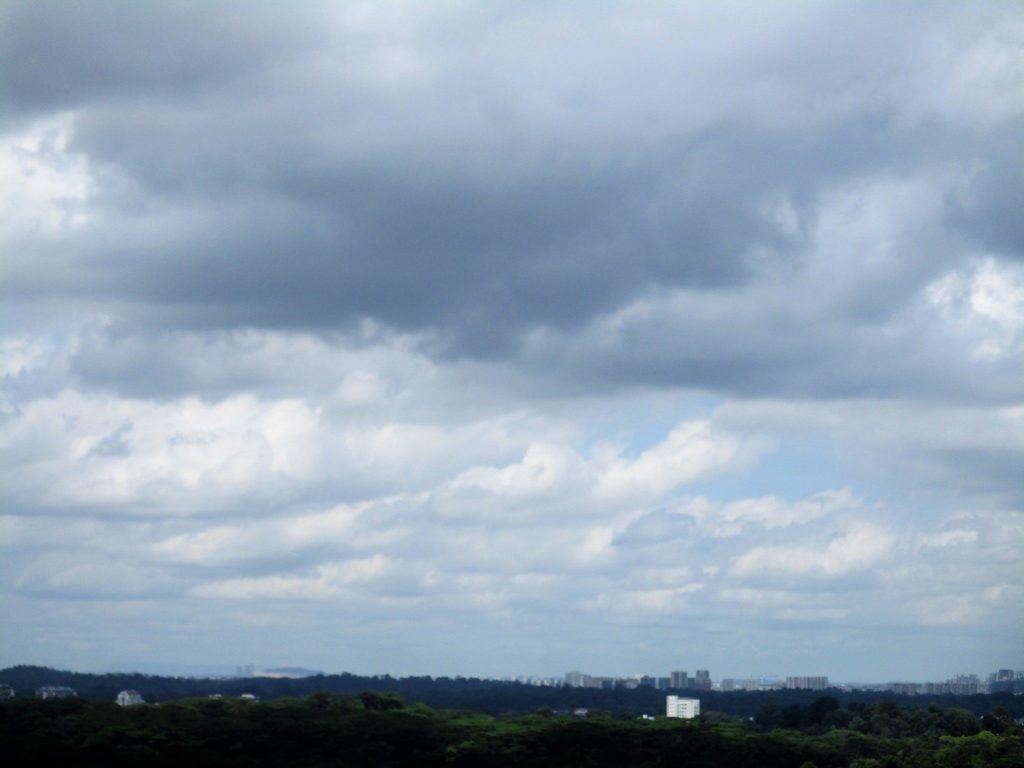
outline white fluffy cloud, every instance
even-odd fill
[[[166,404],[83,397],[71,390],[54,397],[24,404],[9,421],[0,450],[12,472],[6,478],[5,489],[10,499],[30,499],[41,508],[100,508],[111,511],[192,514],[218,508],[264,493],[273,495],[283,486],[307,481],[316,476],[321,459],[315,438],[318,414],[304,403],[288,400],[267,404],[242,396],[211,405],[192,399]]]

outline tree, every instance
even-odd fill
[[[807,719],[810,724],[819,726],[824,723],[828,714],[840,709],[840,704],[837,698],[830,696],[823,696],[818,698],[808,707],[807,714]]]
[[[384,711],[404,709],[405,705],[402,696],[396,693],[386,692],[374,692],[368,691],[360,694],[360,698],[365,709],[369,710]]]

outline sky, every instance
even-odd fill
[[[68,2],[0,2],[0,665],[43,664],[73,670],[210,670],[297,665],[333,672],[451,675],[663,674],[706,667],[714,677],[827,674],[834,680],[930,680],[1024,665],[1024,5],[1011,2],[420,3]]]

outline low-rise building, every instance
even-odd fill
[[[68,698],[78,696],[75,690],[66,686],[42,686],[35,691],[38,698],[45,699]]]
[[[666,697],[666,716],[670,718],[692,719],[700,715],[700,699],[685,698],[674,695],[670,695]]]
[[[116,702],[119,706],[131,706],[140,705],[145,703],[140,693],[134,690],[123,690],[117,695]]]
[[[0,684],[0,700],[4,700],[11,699],[15,698],[15,693],[14,689],[10,686],[6,684]]]

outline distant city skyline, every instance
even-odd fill
[[[854,693],[858,691],[887,692],[902,696],[969,696],[1007,694],[1024,695],[1024,671],[1004,668],[982,676],[975,674],[956,674],[944,681],[914,682],[907,681],[869,682],[836,681],[824,676],[787,676],[784,682],[774,677],[712,680],[709,670],[701,670],[693,678],[678,670],[667,676],[640,674],[624,677],[598,676],[571,670],[561,678],[526,676],[506,678],[426,677],[438,685],[460,685],[459,680],[522,685],[533,688],[565,688],[604,691],[635,691],[642,694],[659,691],[666,694],[666,712],[669,717],[692,717],[699,714],[700,698],[705,694],[719,696],[733,693],[786,691]],[[355,675],[294,667],[257,670],[254,664],[237,666],[235,675],[214,674],[170,677],[144,676],[145,686],[176,684],[189,681],[222,682],[235,686],[255,678],[270,678],[259,683],[264,687],[275,679],[288,678],[292,684],[304,679],[307,685],[335,687],[341,679],[349,688],[355,680],[383,690],[408,690],[410,685],[421,690],[426,683],[423,676]],[[90,685],[88,672],[33,667],[15,667],[0,670],[7,681],[16,680],[24,696],[26,680],[63,679]],[[45,685],[36,688],[36,697],[51,698],[78,696],[73,687]],[[120,706],[131,706],[143,703],[141,695],[133,689],[124,689],[116,698]],[[13,686],[0,683],[0,698],[10,699],[18,695]],[[134,681],[139,678],[139,672],[121,672],[113,676]],[[240,698],[256,700],[255,694],[243,693]],[[104,673],[98,678],[108,680],[111,673]]]
[[[561,675],[518,674],[497,676],[479,675],[432,675],[428,673],[391,676],[396,677],[475,677],[482,679],[558,686],[604,688],[649,686],[661,690],[712,690],[724,692],[748,690],[789,689],[824,690],[833,687],[847,687],[863,685],[904,694],[958,694],[987,693],[990,689],[1024,692],[1024,669],[1004,668],[985,672],[956,672],[935,680],[892,679],[888,680],[842,680],[826,675],[802,675],[767,673],[739,676],[726,674],[713,676],[710,670],[698,670],[692,677],[683,670],[651,670],[624,675],[593,674],[579,670],[571,670]],[[173,665],[162,672],[156,667],[149,669],[67,669],[71,672],[165,674],[176,676],[223,678],[270,677],[312,677],[320,675],[355,674],[367,676],[385,676],[387,672],[361,673],[346,669],[324,670],[293,666],[269,667],[248,663],[235,666],[233,674],[225,669],[212,665],[202,669]]]
[[[1024,4],[1001,2],[788,2],[444,3],[0,1],[0,662],[80,669],[236,668],[240,664],[406,675],[559,675],[575,667],[620,676],[636,670],[722,670],[739,679],[760,671],[852,681],[943,680],[959,671],[1021,667],[1024,590],[1024,86]]]

